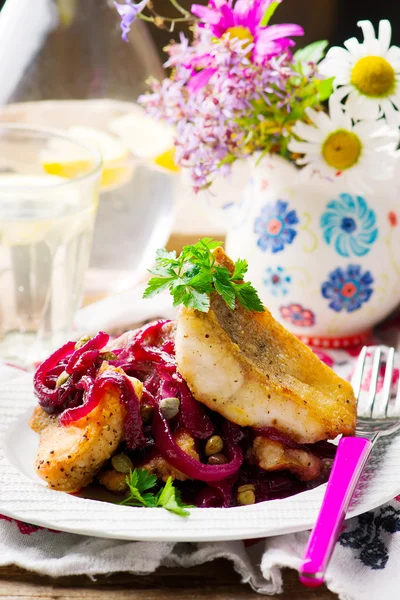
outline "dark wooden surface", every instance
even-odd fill
[[[47,600],[54,599],[100,600],[104,599],[124,600],[254,600],[261,597],[248,586],[240,583],[240,579],[228,561],[219,560],[212,563],[189,569],[160,569],[157,573],[150,576],[135,576],[127,574],[114,574],[108,577],[100,576],[94,581],[86,577],[73,577],[54,579],[43,577],[12,567],[0,569],[0,599],[13,599],[24,600],[43,599]],[[284,575],[284,593],[270,597],[282,600],[332,600],[338,598],[324,587],[317,590],[309,590],[300,585],[295,571],[286,571]]]

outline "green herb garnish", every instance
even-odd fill
[[[156,254],[155,268],[148,270],[154,276],[149,282],[143,296],[145,298],[150,298],[164,290],[168,289],[173,297],[175,307],[181,304],[187,307],[191,307],[202,312],[208,312],[210,305],[210,295],[216,291],[233,311],[236,299],[245,309],[259,312],[263,312],[264,308],[256,290],[249,282],[243,282],[242,280],[248,269],[247,261],[240,259],[236,261],[233,273],[217,263],[212,251],[222,243],[209,238],[204,238],[194,245],[184,247],[181,253],[177,258],[176,252],[168,252],[164,249],[159,249]]]
[[[172,477],[169,477],[164,487],[155,494],[149,491],[154,488],[157,482],[156,476],[143,469],[137,468],[125,478],[129,488],[129,495],[119,504],[134,506],[142,506],[154,508],[159,507],[163,508],[180,516],[189,516],[190,512],[186,509],[192,507],[185,504],[181,501],[179,490],[174,487]]]

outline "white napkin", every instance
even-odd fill
[[[230,560],[244,583],[248,583],[257,593],[273,595],[282,592],[282,568],[287,567],[298,570],[308,537],[308,532],[273,537],[250,544],[243,541],[211,543],[161,543],[132,542],[93,538],[72,534],[53,532],[0,516],[0,566],[15,564],[23,568],[50,576],[83,575],[91,576],[125,571],[143,575],[153,572],[160,566],[189,567],[220,558]],[[337,546],[327,574],[327,587],[342,600],[398,600],[400,585],[400,534],[400,497],[392,502],[348,522]],[[167,298],[161,297],[146,305],[141,300],[141,290],[120,295],[115,299],[102,301],[81,311],[78,320],[79,328],[92,333],[97,329],[122,330],[126,327],[159,316],[165,317],[174,314]],[[355,358],[354,353],[343,351],[325,351],[321,358],[346,376],[352,371]],[[400,348],[400,323],[395,323],[378,333],[380,340]],[[27,377],[13,368],[0,364],[0,381],[4,382],[11,377]]]

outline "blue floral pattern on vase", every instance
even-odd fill
[[[373,293],[373,288],[370,286],[374,283],[374,279],[369,271],[362,272],[361,266],[357,265],[350,265],[346,268],[338,268],[329,274],[329,280],[323,283],[322,288],[322,296],[330,300],[329,307],[336,312],[340,312],[344,310],[350,313],[360,309],[364,303],[368,302]]]
[[[274,297],[282,296],[286,295],[289,291],[289,287],[291,282],[291,277],[287,273],[282,267],[278,266],[279,267],[270,267],[266,269],[266,277],[263,282],[270,292]]]
[[[262,208],[260,216],[255,219],[254,232],[260,236],[257,242],[258,246],[264,251],[270,251],[273,253],[282,252],[287,244],[292,244],[298,232],[292,227],[300,223],[295,210],[288,210],[288,202],[279,200],[274,204],[267,204]]]
[[[340,256],[346,257],[355,256],[365,256],[370,250],[372,245],[376,240],[378,236],[378,231],[375,212],[369,208],[365,199],[360,196],[352,196],[349,194],[344,193],[339,195],[339,199],[329,202],[327,206],[327,211],[322,215],[320,223],[323,230],[323,236],[326,243],[333,246]]]

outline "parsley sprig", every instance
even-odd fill
[[[218,264],[212,251],[222,243],[209,238],[204,238],[194,245],[185,246],[178,257],[175,252],[169,252],[165,249],[157,249],[155,267],[149,271],[154,277],[149,281],[143,297],[150,298],[163,291],[168,289],[173,296],[174,306],[182,304],[187,307],[191,307],[202,312],[208,312],[210,305],[210,295],[215,291],[221,296],[229,307],[234,311],[236,299],[246,309],[261,312],[265,311],[263,305],[254,287],[248,282],[243,282],[243,278],[248,269],[247,261],[242,259],[236,260],[233,274],[225,267]]]
[[[129,495],[120,503],[124,505],[152,507],[150,508],[161,507],[180,516],[186,517],[191,513],[186,509],[192,507],[185,504],[181,501],[179,490],[174,487],[172,477],[169,477],[163,488],[156,493],[148,491],[154,488],[157,482],[157,477],[144,469],[137,468],[125,478],[129,488]]]

